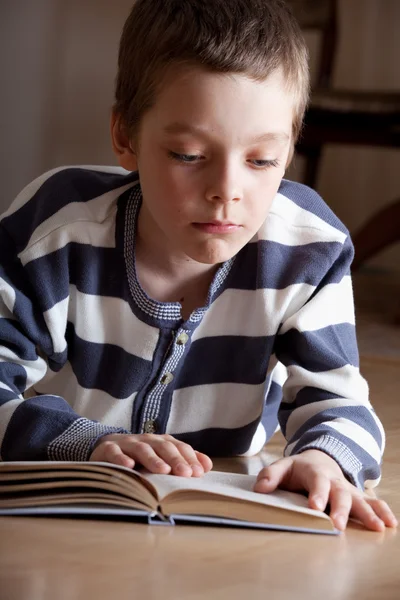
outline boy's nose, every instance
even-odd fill
[[[211,202],[222,203],[226,203],[237,202],[241,200],[243,196],[237,174],[233,169],[226,168],[214,170],[213,177],[208,182],[206,193],[206,199]]]
[[[225,193],[221,192],[219,193],[215,193],[207,194],[206,197],[208,201],[213,202],[220,203],[224,203],[237,202],[241,200],[241,198],[238,194],[232,193]]]

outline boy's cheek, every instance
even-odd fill
[[[128,152],[121,154],[116,154],[119,164],[121,167],[128,171],[138,171],[138,162],[136,157],[137,156],[132,153],[130,155]]]

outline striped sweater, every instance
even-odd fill
[[[168,433],[211,456],[248,455],[258,452],[279,426],[287,439],[286,456],[316,447],[332,456],[355,486],[375,485],[378,481],[385,434],[368,400],[368,388],[359,371],[350,268],[353,250],[347,230],[315,192],[300,184],[283,180],[266,220],[257,234],[235,257],[220,266],[211,285],[206,305],[195,310],[186,321],[182,320],[179,303],[162,303],[151,299],[139,285],[135,267],[135,238],[137,218],[142,200],[138,176],[113,167],[58,168],[40,177],[24,189],[0,220],[0,439],[2,460],[87,460],[97,439],[111,432],[145,432]]]

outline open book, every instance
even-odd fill
[[[108,463],[90,462],[0,462],[0,515],[60,516],[115,517],[125,519],[144,520],[149,523],[168,524],[197,522],[223,525],[333,534],[337,533],[330,519],[325,513],[307,508],[307,498],[300,494],[278,490],[268,495],[252,492],[257,477],[251,475],[212,471],[200,478],[186,478],[140,472]]]

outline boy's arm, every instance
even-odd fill
[[[283,387],[283,399],[279,412],[280,425],[288,443],[285,452],[285,456],[297,454],[309,449],[319,449],[334,458],[350,481],[360,488],[376,485],[380,477],[380,464],[385,441],[383,428],[368,399],[368,386],[359,371],[359,361],[355,329],[353,296],[350,274],[350,266],[353,256],[353,245],[348,237],[341,251],[307,303],[283,324],[276,339],[276,356],[287,368],[288,378]]]
[[[53,339],[56,333],[46,321],[46,315],[41,309],[39,300],[40,290],[28,278],[18,257],[12,240],[4,228],[0,226],[0,448],[0,460],[88,460],[94,445],[99,438],[108,433],[129,433],[122,429],[105,426],[77,415],[62,397],[47,395],[25,398],[23,394],[45,376],[50,362],[54,370],[61,367],[67,357],[54,352]]]

